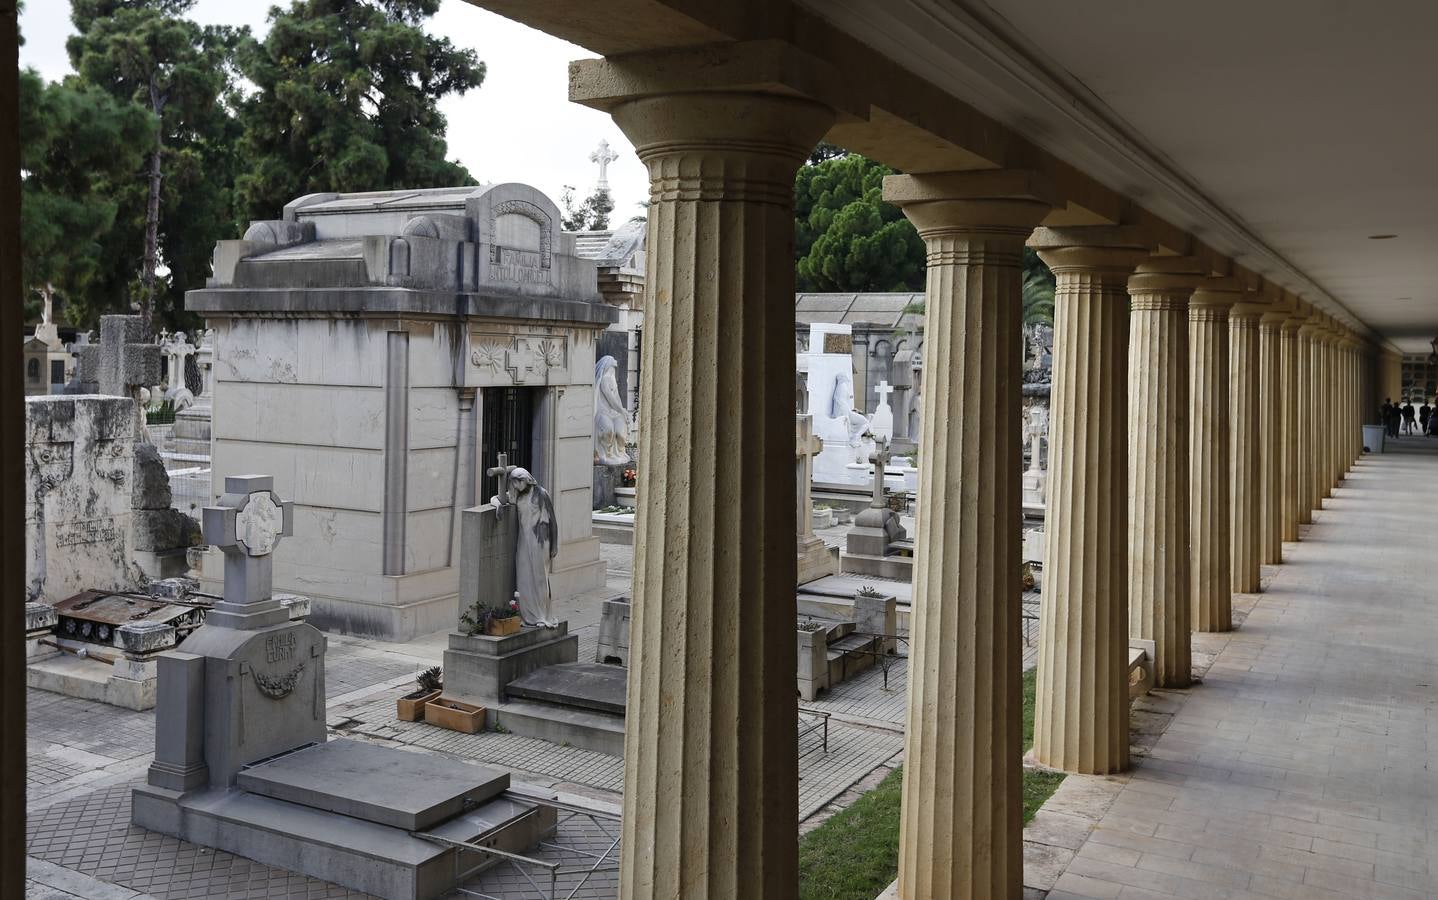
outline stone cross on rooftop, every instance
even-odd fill
[[[160,372],[160,346],[145,340],[143,325],[139,316],[102,315],[99,344],[85,346],[80,352],[80,382],[94,384],[98,393],[111,396],[134,397],[138,389],[158,383]]]
[[[589,158],[591,162],[597,163],[599,167],[598,189],[608,190],[607,169],[609,164],[619,158],[619,154],[611,149],[606,140],[601,139],[597,149]]]
[[[223,597],[206,619],[206,624],[243,630],[254,630],[288,621],[288,612],[272,595],[273,553],[282,537],[292,535],[292,503],[281,500],[273,490],[273,477],[260,475],[226,476],[224,493],[216,505],[203,508],[203,536],[207,543],[223,551],[225,560]]]
[[[885,468],[891,457],[889,439],[878,436],[875,440],[875,449],[870,455],[869,460],[874,466],[874,491],[870,506],[871,508],[880,509],[885,508],[884,487]]]

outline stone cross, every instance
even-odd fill
[[[607,171],[608,165],[619,158],[619,154],[611,149],[606,140],[601,139],[596,151],[589,156],[590,161],[598,164],[599,168],[598,189],[608,190]]]
[[[1041,462],[1041,442],[1046,439],[1048,427],[1048,415],[1047,410],[1039,406],[1035,406],[1030,409],[1029,418],[1025,430],[1030,440],[1030,471],[1044,471]]]
[[[81,349],[79,381],[95,385],[96,392],[105,395],[135,398],[139,389],[159,382],[160,347],[153,343],[145,341],[142,322],[139,316],[102,315],[99,344],[86,345]]]
[[[497,466],[486,469],[486,476],[495,477],[502,479],[497,489],[502,493],[507,487],[510,474],[517,466],[509,464],[507,454],[500,452],[497,457]],[[504,500],[502,496],[496,495],[499,499]],[[496,502],[496,506],[501,505]]]
[[[225,560],[223,598],[206,619],[207,624],[244,630],[252,630],[288,621],[288,612],[272,594],[273,553],[282,538],[293,533],[293,507],[291,502],[283,501],[273,492],[273,477],[258,475],[226,476],[225,491],[216,505],[203,508],[203,537],[207,543],[223,551]]]
[[[884,486],[885,468],[891,457],[888,439],[880,437],[875,439],[875,449],[870,455],[869,460],[874,466],[874,492],[870,507],[881,510],[887,506],[884,497]]]
[[[870,418],[870,430],[876,437],[882,437],[891,441],[894,434],[894,414],[890,404],[889,395],[894,392],[894,388],[886,381],[881,381],[874,391],[879,397],[879,402],[874,413]]]

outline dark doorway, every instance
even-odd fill
[[[485,503],[498,493],[498,478],[487,474],[489,469],[497,466],[499,453],[507,454],[508,464],[533,470],[535,462],[533,455],[533,429],[535,390],[531,388],[509,387],[483,388],[481,392],[480,457],[481,490],[477,499],[477,503]]]

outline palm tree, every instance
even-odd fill
[[[1052,273],[1030,248],[1025,248],[1023,259],[1022,293],[1023,311],[1023,322],[1025,326],[1044,324],[1052,325],[1054,312],[1055,279]]]

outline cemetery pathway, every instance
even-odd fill
[[[1241,599],[1252,608],[1240,627],[1213,647],[1217,652],[1202,684],[1181,692],[1156,692],[1136,707],[1136,724],[1152,709],[1172,713],[1172,720],[1125,777],[1070,777],[1035,819],[1025,837],[1046,843],[1047,862],[1063,875],[1042,885],[1031,853],[1025,882],[1054,889],[1049,900],[1075,897],[1308,898],[1418,898],[1438,896],[1438,774],[1433,771],[1430,736],[1438,721],[1438,596],[1432,585],[1438,536],[1432,521],[1438,505],[1438,449],[1414,438],[1381,455],[1365,455],[1296,544],[1285,544],[1283,566],[1265,570],[1266,592]]]

